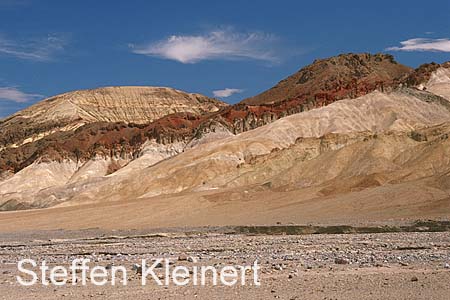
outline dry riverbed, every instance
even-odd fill
[[[221,232],[187,232],[182,230],[164,234],[136,232],[99,232],[90,230],[77,232],[2,234],[0,241],[0,299],[228,299],[450,299],[450,232],[413,232],[346,234],[276,235],[262,234],[257,235]],[[257,259],[261,267],[260,274],[261,286],[255,286],[250,279],[247,285],[223,286],[195,286],[191,284],[183,287],[174,285],[160,286],[153,282],[141,286],[141,275],[135,265],[146,259],[169,258],[173,267],[180,265],[190,267],[197,265],[209,265],[218,267],[228,265],[251,265]],[[78,258],[89,258],[93,265],[105,266],[109,269],[113,266],[125,266],[127,270],[127,284],[96,286],[88,282],[85,287],[80,284],[60,286],[37,284],[31,287],[23,287],[15,279],[20,274],[16,263],[23,258],[31,258],[39,262],[44,260],[51,266],[69,266],[72,260]]]

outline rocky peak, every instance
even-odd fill
[[[322,100],[329,102],[345,98],[353,98],[364,95],[374,90],[378,89],[383,90],[397,84],[399,79],[412,71],[412,69],[396,62],[393,56],[388,54],[372,54],[366,53],[358,54],[348,53],[325,59],[320,59],[316,60],[310,65],[303,68],[296,73],[281,81],[275,86],[267,91],[256,96],[243,101],[244,103],[252,105],[269,104],[296,99],[304,102]]]

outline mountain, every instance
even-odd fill
[[[229,105],[223,102],[202,95],[187,93],[166,87],[106,87],[96,89],[71,92],[52,97],[44,100],[28,108],[0,121],[0,171],[8,170],[16,172],[44,156],[48,156],[52,159],[58,159],[63,157],[74,158],[80,158],[87,155],[91,156],[98,152],[99,148],[105,152],[115,151],[113,147],[127,144],[127,147],[118,147],[118,152],[130,149],[142,139],[140,132],[146,125],[169,115],[179,114],[191,119],[203,114],[214,112]],[[155,125],[153,126],[167,130],[171,124]]]
[[[181,113],[201,114],[216,111],[228,105],[220,101],[198,94],[192,94],[165,87],[107,87],[95,89],[75,91],[55,96],[44,100],[28,108],[0,121],[0,149],[19,146],[57,132],[72,131],[88,123],[103,122],[120,122],[138,124],[146,124],[170,114]]]
[[[254,97],[246,99],[235,105],[225,108],[215,115],[214,120],[233,134],[238,134],[267,124],[286,116],[306,111],[324,106],[345,98],[356,98],[377,90],[384,92],[391,91],[405,82],[405,78],[414,73],[413,69],[396,62],[392,55],[384,54],[375,54],[365,53],[357,54],[349,53],[325,59],[316,60],[296,73],[279,82],[276,86]]]
[[[278,220],[285,222],[302,222],[306,220],[358,218],[365,219],[435,217],[450,213],[447,196],[450,191],[450,166],[448,137],[450,133],[450,77],[448,63],[424,65],[415,70],[399,65],[389,56],[361,54],[351,54],[316,62],[306,68],[322,74],[320,66],[336,61],[326,78],[333,78],[331,71],[342,82],[354,76],[359,89],[341,89],[343,98],[336,95],[334,85],[320,91],[335,95],[324,102],[317,101],[317,97],[276,101],[258,104],[241,103],[230,106],[223,105],[204,112],[176,112],[144,124],[98,120],[81,126],[75,130],[59,131],[32,142],[0,152],[0,158],[10,157],[23,162],[3,174],[0,180],[0,210],[57,207],[70,216],[71,208],[86,205],[95,216],[97,210],[109,209],[111,220],[118,218],[112,207],[121,207],[145,224],[144,211],[166,226],[190,224],[194,215],[204,225],[226,222],[223,214],[235,214],[229,222],[239,223],[243,220],[252,220],[256,223]],[[348,63],[366,58],[364,77],[350,72],[361,68],[361,63]],[[310,78],[320,78],[314,72]],[[363,81],[366,87],[360,90]]]
[[[298,97],[284,101],[271,100],[269,104],[249,105],[246,101],[229,107],[225,103],[196,94],[190,94],[167,88],[143,87],[112,87],[66,93],[43,101],[0,122],[0,149],[5,148],[0,155],[0,170],[16,173],[32,163],[44,157],[54,161],[69,158],[75,160],[86,160],[97,155],[119,157],[127,161],[138,156],[143,143],[149,139],[155,139],[158,144],[184,143],[188,147],[240,133],[268,124],[283,117],[329,104],[340,98],[321,97],[316,94],[314,99]],[[335,80],[352,88],[353,78],[360,75],[359,88],[352,96],[366,93],[392,85],[396,78],[410,73],[410,69],[395,62],[391,56],[380,54],[347,54],[324,60],[319,60],[301,70],[300,74],[318,74],[313,78],[307,79],[306,88],[317,87],[323,82],[323,89],[331,89],[330,93],[334,91]],[[294,75],[283,81],[290,84],[297,75]],[[340,75],[324,77],[325,73]],[[361,89],[363,81],[366,88]],[[310,89],[306,93],[313,94]],[[328,90],[321,90],[322,94]]]
[[[332,133],[337,135],[334,148],[338,149],[346,145],[345,140],[340,141],[339,134],[346,135],[352,133],[362,140],[367,136],[389,131],[402,133],[415,143],[413,130],[443,123],[450,119],[450,104],[441,102],[441,97],[430,98],[428,93],[419,91],[413,96],[408,92],[398,91],[387,95],[377,91],[359,98],[339,101],[326,107],[290,116],[276,121],[271,124],[244,133],[201,145],[153,165],[142,169],[134,164],[129,164],[114,174],[93,183],[74,184],[68,191],[59,190],[57,193],[73,203],[134,199],[172,193],[222,189],[228,187],[239,187],[264,183],[271,180],[270,174],[277,178],[288,171],[281,163],[273,165],[274,173],[255,168],[254,161],[278,151],[291,147],[303,139],[316,140],[318,149],[310,151],[316,155],[324,151],[321,141],[322,137]],[[54,191],[45,191],[40,201],[45,202]],[[40,195],[35,195],[34,200],[40,199]],[[318,177],[324,179],[323,175]],[[135,162],[139,162],[139,157]]]
[[[272,104],[279,102],[297,100],[305,103],[328,102],[346,98],[355,98],[366,94],[376,89],[384,90],[397,86],[401,78],[412,71],[412,69],[396,62],[393,56],[386,54],[377,54],[373,55],[369,53],[355,54],[350,53],[329,58],[316,60],[310,65],[303,68],[296,73],[281,81],[277,85],[266,91],[256,96],[244,100],[243,103],[251,105]]]

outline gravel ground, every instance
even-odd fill
[[[236,235],[207,233],[195,234],[180,233],[113,236],[103,234],[93,238],[93,231],[84,237],[32,240],[20,235],[0,238],[0,299],[7,299],[157,299],[450,299],[450,233],[409,233],[302,235]],[[261,267],[260,276],[261,286],[255,286],[248,273],[247,285],[225,286],[195,286],[191,284],[181,287],[172,285],[160,287],[151,281],[146,286],[141,286],[141,275],[134,264],[139,264],[142,259],[169,258],[173,267],[180,265],[188,267],[199,266],[251,265],[257,259]],[[74,258],[89,258],[94,266],[125,266],[127,270],[127,285],[106,286],[98,287],[89,282],[85,287],[80,284],[61,286],[44,286],[40,284],[30,287],[22,287],[16,280],[18,260],[30,257],[40,263],[43,259],[51,266],[59,265],[68,267]]]

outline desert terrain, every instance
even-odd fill
[[[344,299],[448,299],[450,274],[450,234],[446,232],[347,234],[284,235],[260,234],[242,234],[230,228],[208,229],[160,231],[103,231],[96,229],[73,231],[30,232],[23,234],[1,234],[1,248],[2,271],[0,275],[1,299],[120,299],[133,297],[139,299]],[[141,274],[132,267],[142,259],[167,258],[175,265],[192,266],[196,264],[211,265],[230,264],[250,264],[257,259],[261,265],[260,286],[251,285],[241,286],[158,286],[155,282],[141,286]],[[85,285],[66,285],[61,287],[36,285],[31,287],[20,286],[14,277],[18,274],[16,266],[18,260],[31,256],[47,261],[51,265],[69,265],[71,260],[81,257],[91,259],[93,264],[104,266],[118,265],[125,266],[129,272],[127,285],[105,286]]]
[[[450,272],[450,64],[425,64],[416,69],[399,64],[388,54],[349,54],[315,61],[261,94],[232,105],[205,96],[162,87],[107,87],[66,93],[49,98],[0,121],[0,298],[5,299],[125,299],[337,299],[448,299]],[[215,266],[249,264],[257,260],[261,265],[261,286],[162,287],[155,285],[140,286],[139,260],[166,257],[174,266],[202,264]],[[21,286],[17,281],[18,261],[25,258],[35,258],[55,266],[68,265],[75,258],[89,258],[93,264],[110,268],[121,264],[130,271],[126,286]]]

